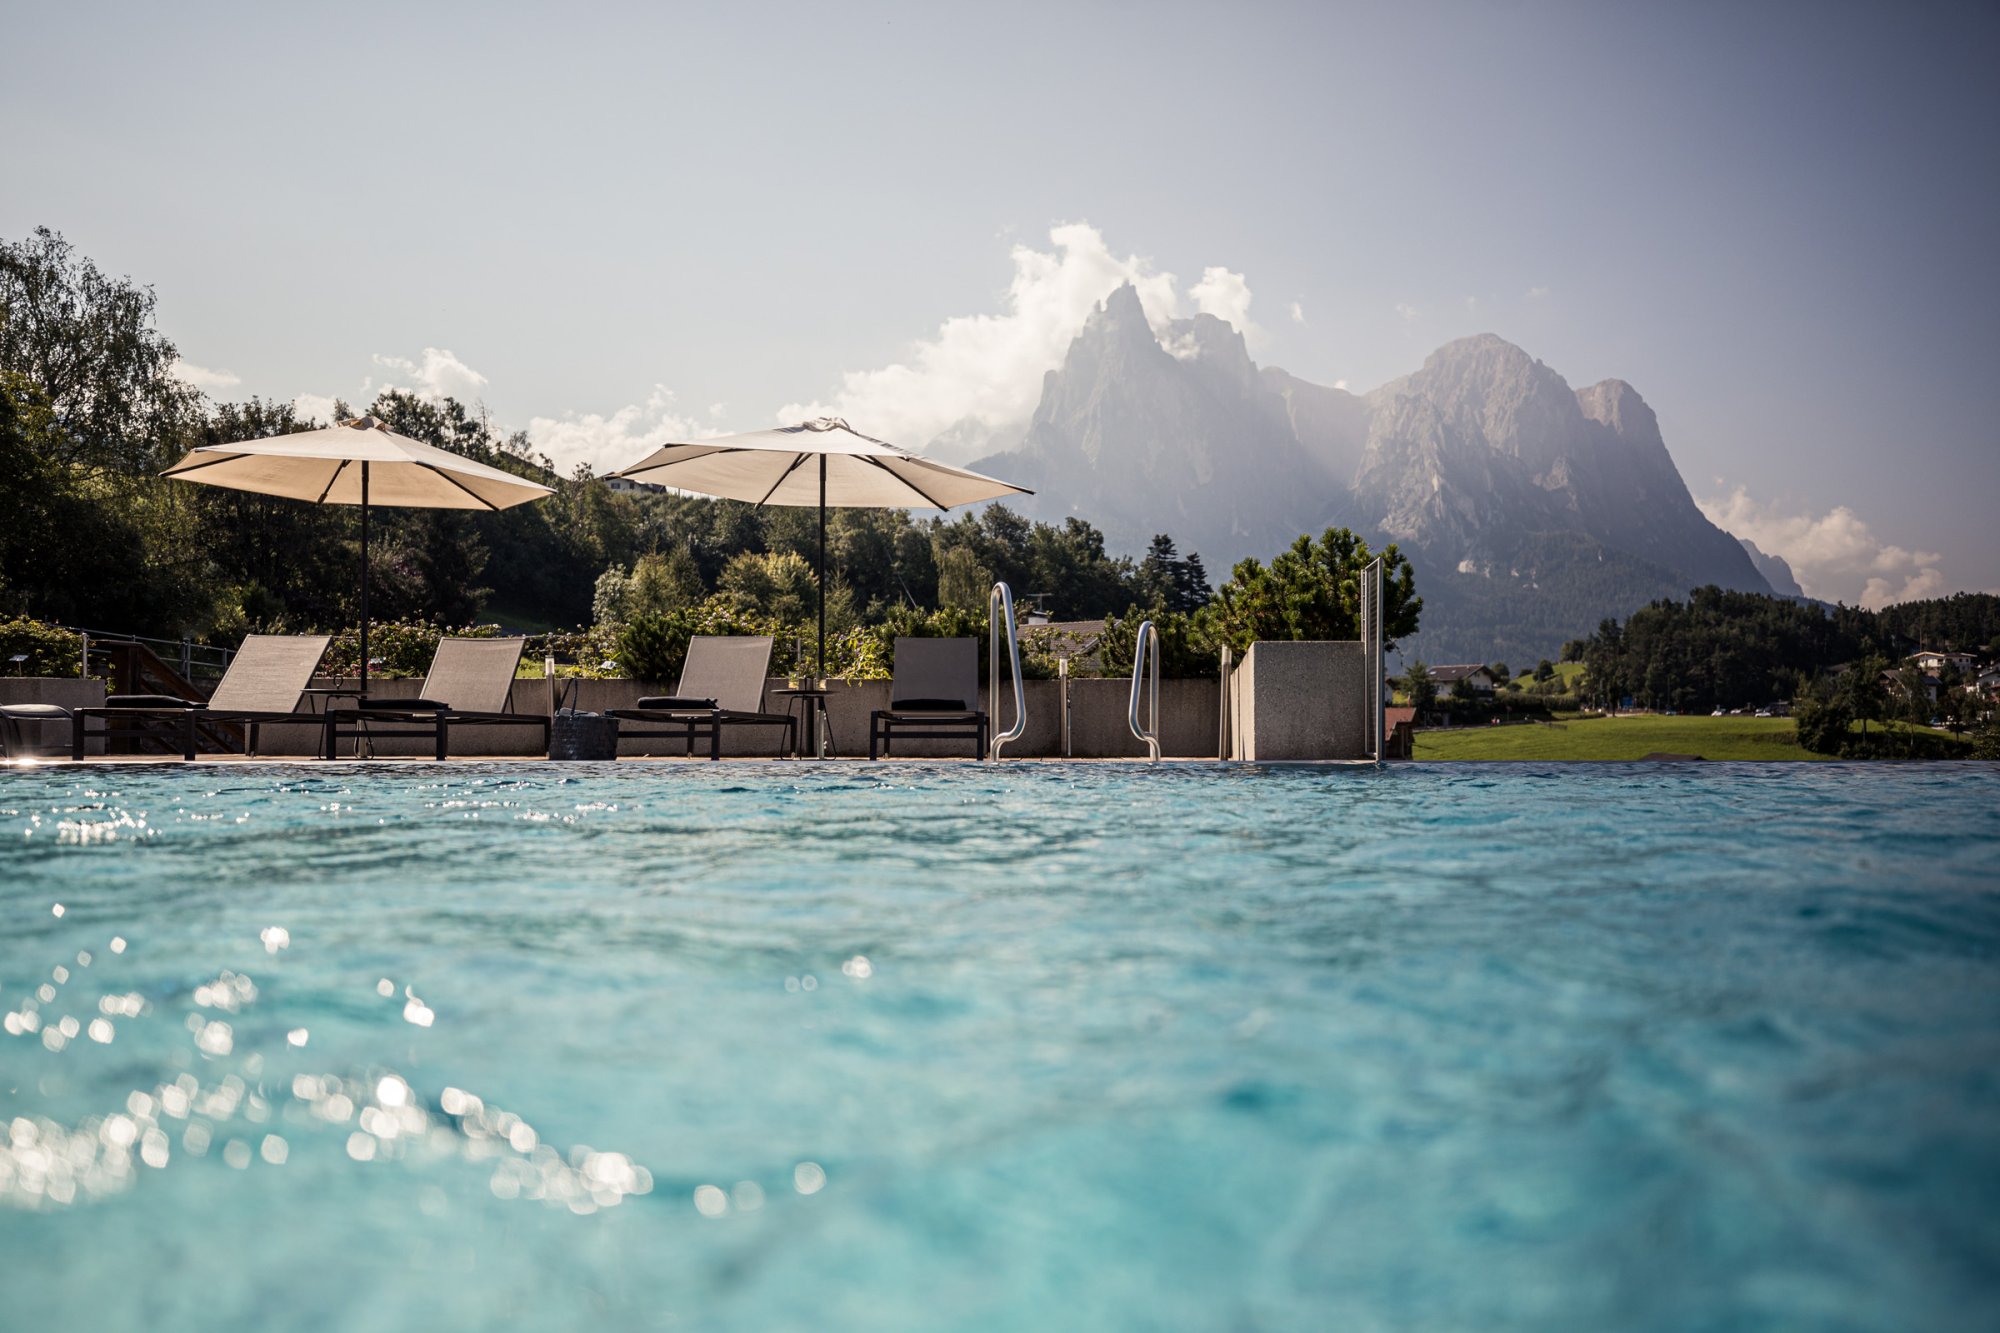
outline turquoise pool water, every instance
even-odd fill
[[[1411,1329],[1989,1329],[2000,1304],[2000,771],[1980,766],[1404,766],[1381,772],[1122,766],[388,766],[55,768],[0,774],[0,1325],[10,1329],[800,1328]]]

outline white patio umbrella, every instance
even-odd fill
[[[315,503],[359,505],[361,509],[360,688],[365,698],[367,688],[369,619],[367,563],[370,505],[496,511],[551,495],[553,489],[393,432],[373,417],[361,417],[330,428],[194,449],[161,475],[181,480]]]
[[[614,475],[692,493],[769,505],[819,508],[819,667],[825,673],[826,513],[827,507],[945,509],[1011,494],[1031,494],[1030,490],[968,470],[927,460],[853,430],[843,419],[819,418],[798,425],[666,445]]]

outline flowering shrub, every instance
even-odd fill
[[[439,640],[444,636],[485,638],[499,636],[498,626],[486,625],[449,628],[422,621],[371,621],[369,631],[370,675],[385,678],[421,676],[427,674]],[[359,627],[350,627],[337,632],[320,669],[323,674],[342,678],[359,675]]]
[[[0,621],[0,674],[34,677],[72,677],[79,675],[82,649],[81,636],[71,631],[26,617]],[[26,661],[18,663],[5,660],[21,654],[26,654]]]

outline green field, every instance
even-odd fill
[[[1576,718],[1547,725],[1536,723],[1421,731],[1415,737],[1416,760],[1532,761],[1553,760],[1637,760],[1654,753],[1693,755],[1709,760],[1823,760],[1833,757],[1810,753],[1797,744],[1793,722],[1786,718],[1683,716],[1644,716]],[[1962,758],[1970,754],[1970,744],[1928,729],[1911,729],[1892,723],[1890,730],[1911,731],[1919,758]]]
[[[1789,718],[1622,716],[1576,719],[1551,725],[1533,724],[1421,731],[1416,735],[1415,758],[1419,760],[1636,760],[1652,753],[1690,754],[1711,760],[1809,760],[1826,758],[1806,751],[1796,743],[1793,723]]]

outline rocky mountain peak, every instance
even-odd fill
[[[1156,341],[1136,288],[1129,282],[1125,282],[1109,294],[1087,317],[1081,338],[1086,340],[1112,338],[1123,340],[1142,339],[1148,342]]]
[[[1635,389],[1626,382],[1615,378],[1601,381],[1575,393],[1584,417],[1608,427],[1614,436],[1624,441],[1665,447],[1656,415]]]
[[[1224,320],[1204,312],[1190,318],[1172,321],[1163,340],[1163,347],[1178,360],[1197,364],[1203,375],[1218,386],[1227,385],[1231,391],[1243,394],[1255,393],[1258,371],[1248,352],[1244,336]]]
[[[1414,372],[1360,397],[1254,364],[1239,330],[1202,313],[1153,329],[1134,286],[1122,284],[1092,311],[1058,369],[1048,373],[1038,411],[1017,448],[972,464],[1038,490],[1021,505],[1038,518],[1084,515],[1100,525],[1113,549],[1136,552],[1156,533],[1167,532],[1219,568],[1246,554],[1267,559],[1298,535],[1341,522],[1375,540],[1398,540],[1417,565],[1427,604],[1425,636],[1464,661],[1503,641],[1541,654],[1603,617],[1707,583],[1762,592],[1769,586],[1748,552],[1696,509],[1666,449],[1655,413],[1628,383],[1608,379],[1577,392],[1555,370],[1495,333],[1459,339],[1438,349]]]

